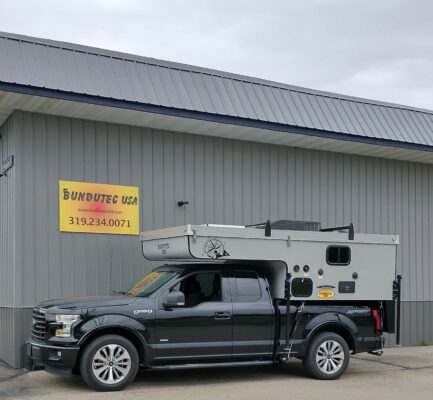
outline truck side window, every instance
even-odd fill
[[[238,302],[253,302],[258,301],[261,297],[261,291],[259,282],[257,274],[253,272],[237,272],[235,276],[238,296]]]
[[[350,247],[346,246],[339,246],[333,245],[327,247],[326,254],[326,260],[329,265],[349,265],[351,261],[351,251]]]
[[[185,296],[185,307],[194,307],[203,302],[208,301],[222,301],[221,278],[220,274],[212,272],[208,273],[199,273],[188,276],[172,289],[182,291]]]

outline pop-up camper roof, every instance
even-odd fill
[[[293,277],[293,284],[301,283],[312,288],[311,294],[307,295],[309,291],[300,292],[300,296],[293,295],[305,300],[392,300],[392,283],[395,278],[396,248],[399,238],[395,235],[362,234],[338,231],[321,231],[317,223],[303,222],[297,225],[296,229],[314,229],[312,230],[285,230],[285,226],[295,226],[286,220],[286,223],[262,224],[254,226],[210,225],[186,225],[141,233],[142,248],[144,257],[150,260],[190,262],[196,260],[212,262],[216,260],[251,262],[261,261],[273,268],[277,265],[284,265],[284,271],[280,271],[280,287],[276,294],[280,296],[283,292],[286,273],[290,272]]]

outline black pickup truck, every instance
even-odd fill
[[[27,353],[37,366],[44,366],[47,371],[55,373],[79,372],[86,383],[96,390],[121,390],[134,379],[139,368],[175,368],[282,363],[292,356],[301,359],[308,374],[317,379],[336,379],[344,373],[348,366],[351,353],[368,352],[380,352],[383,347],[383,331],[393,331],[393,326],[383,304],[377,303],[301,302],[272,298],[268,278],[262,270],[244,265],[231,265],[229,269],[223,263],[167,265],[155,269],[124,294],[104,297],[88,297],[44,302],[34,309],[32,335],[27,342]],[[289,302],[290,313],[285,313]]]

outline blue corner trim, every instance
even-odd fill
[[[158,114],[225,124],[277,131],[302,135],[375,145],[427,152],[433,152],[433,146],[423,144],[397,141],[388,139],[367,137],[364,136],[316,129],[245,118],[191,110],[180,109],[158,105],[141,103],[130,101],[64,91],[54,89],[42,88],[19,84],[2,82],[0,80],[0,90],[10,92],[56,99],[110,107]]]

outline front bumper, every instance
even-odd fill
[[[27,356],[31,358],[35,366],[45,366],[60,369],[71,369],[75,366],[79,350],[79,347],[67,347],[53,346],[31,340],[26,340],[26,350]]]

